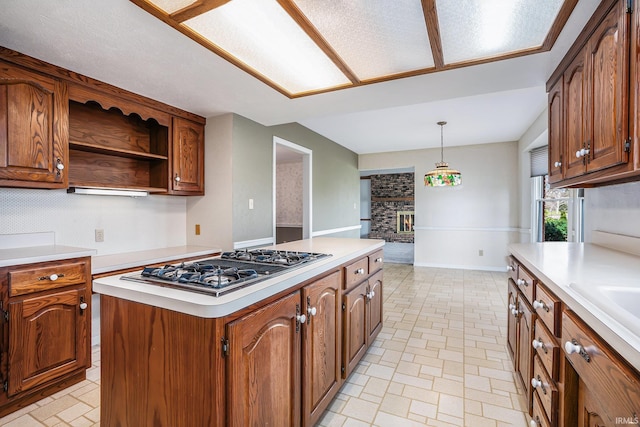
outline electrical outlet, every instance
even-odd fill
[[[484,254],[483,248],[482,250],[481,248],[478,252],[479,257],[480,256],[483,256]]]
[[[104,230],[102,229],[95,229],[95,242],[104,242]]]
[[[195,224],[195,235],[200,235],[201,231],[200,226],[200,224]]]
[[[254,201],[253,199],[249,199],[249,208],[250,210],[254,209]]]

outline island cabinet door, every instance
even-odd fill
[[[337,271],[303,288],[303,299],[308,318],[303,332],[303,368],[302,375],[303,397],[303,425],[306,427],[315,425],[326,408],[337,392],[341,384],[341,312],[340,296],[341,272]]]
[[[32,297],[9,303],[9,333],[8,370],[9,374],[7,393],[12,396],[38,386],[75,370],[88,367],[89,361],[89,346],[87,340],[91,316],[86,303],[88,294],[85,287],[36,297]]]
[[[228,425],[233,426],[299,426],[301,417],[300,375],[301,371],[301,322],[296,318],[302,314],[300,292],[295,292],[227,325],[227,336],[229,343],[229,353],[227,361],[227,395]]]
[[[382,284],[383,274],[381,270],[368,280],[369,284],[369,288],[366,295],[368,303],[367,312],[367,330],[368,334],[367,339],[367,346],[371,345],[382,328],[383,321],[382,298]]]
[[[365,281],[344,295],[343,300],[344,325],[343,362],[343,378],[347,378],[365,353],[367,348],[368,327],[367,326],[367,292],[369,285],[369,281]]]

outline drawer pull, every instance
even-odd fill
[[[514,310],[516,307],[516,305],[512,303],[511,304],[510,303],[508,307],[509,309],[510,310]]]
[[[516,308],[512,308],[514,309],[511,309],[511,313],[514,317],[518,317],[518,310]]]
[[[533,340],[532,345],[534,349],[542,349],[546,355],[548,352],[548,350],[544,344],[541,338],[539,338]]]
[[[531,420],[530,423],[530,427],[538,427],[542,425],[541,421],[540,420],[539,416],[536,416],[536,418]]]
[[[523,286],[528,286],[528,282],[527,284],[526,280],[522,279],[518,279],[517,282],[518,285]]]
[[[384,258],[380,257],[375,259],[375,263],[380,263],[384,260],[382,259]]]
[[[535,311],[536,309],[542,308],[547,312],[549,312],[550,309],[549,308],[542,300],[534,300],[533,304],[532,305]]]
[[[590,362],[590,357],[586,350],[580,345],[578,343],[575,339],[570,340],[572,341],[567,341],[565,344],[565,349],[566,353],[570,355],[576,353],[577,353],[582,357],[588,362]]]
[[[538,374],[538,376],[531,379],[531,384],[533,388],[540,388],[545,396],[547,393],[546,388],[544,384],[541,380],[541,378]]]
[[[360,269],[355,270],[355,274],[364,274],[364,269],[362,268],[358,268]]]
[[[506,269],[508,270],[506,271],[515,271],[515,268],[511,265],[507,265]]]
[[[52,274],[49,276],[42,276],[37,279],[41,281],[46,280],[55,281],[59,278],[64,277],[64,274],[59,274],[61,275],[56,274]]]

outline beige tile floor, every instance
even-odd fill
[[[364,358],[345,384],[320,421],[318,426],[345,427],[372,426],[388,427],[431,426],[505,427],[510,426],[526,426],[527,420],[522,409],[520,392],[514,381],[511,362],[505,348],[506,324],[506,274],[501,273],[416,267],[403,264],[386,264],[384,276],[384,328]],[[0,426],[20,427],[63,426],[99,426],[99,347],[93,347],[93,367],[87,373],[87,380],[0,419]]]

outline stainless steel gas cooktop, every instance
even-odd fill
[[[256,250],[241,250],[223,253],[220,257],[179,264],[169,264],[162,267],[146,267],[140,273],[122,276],[121,280],[126,280],[151,284],[203,293],[208,295],[219,296],[302,266],[331,255],[318,253],[258,249]]]

